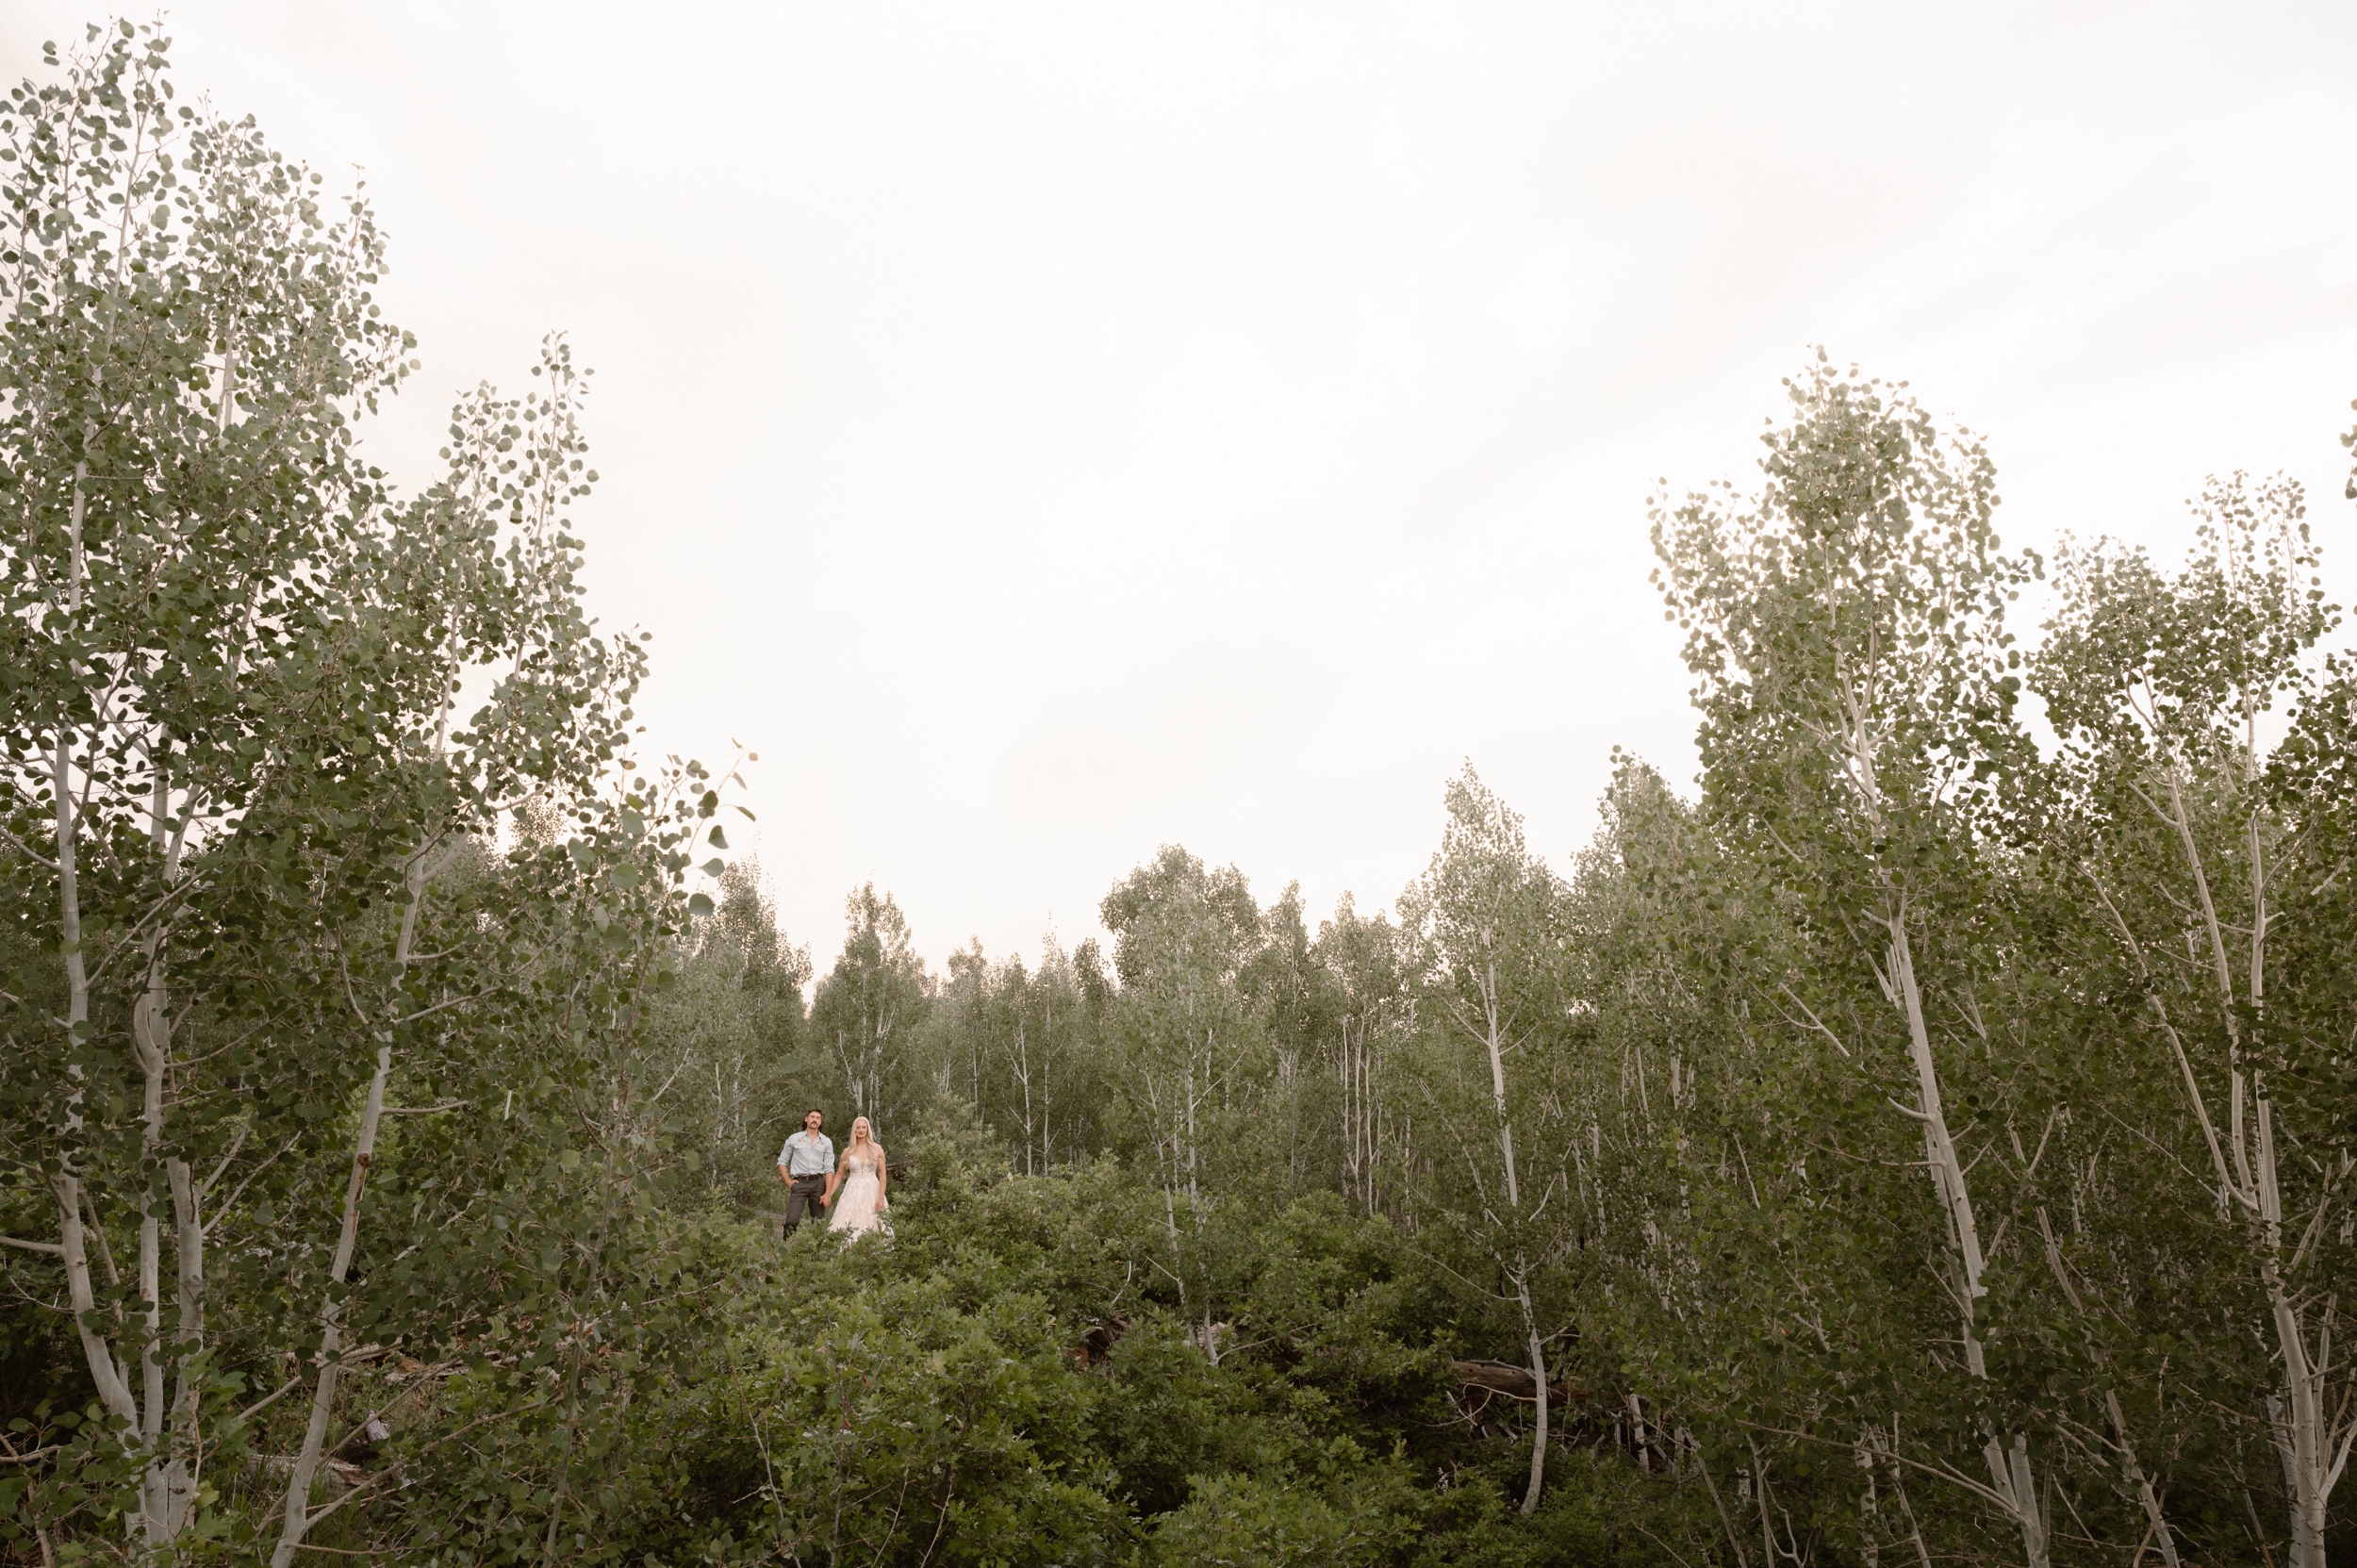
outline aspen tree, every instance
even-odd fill
[[[2026,754],[2011,712],[2020,684],[2003,613],[2032,564],[2002,553],[1992,527],[1995,474],[1984,450],[1966,437],[1945,440],[1904,390],[1835,371],[1821,355],[1805,377],[1788,384],[1793,422],[1768,434],[1762,494],[1748,505],[1724,489],[1656,504],[1656,581],[1688,637],[1686,660],[1698,678],[1704,759],[1713,791],[1739,827],[1773,845],[1834,929],[1846,927],[1900,1035],[1914,1103],[1887,1102],[1918,1127],[1941,1229],[1968,1378],[1988,1380],[1981,1318],[1990,1265],[1965,1153],[1957,1146],[1929,1019],[1920,945],[1961,912],[1939,902],[1944,886],[1970,886],[1976,814],[1989,801],[1992,776]],[[2048,1528],[2027,1436],[1984,1427],[1985,1494],[2018,1528],[2028,1568],[2049,1562]]]
[[[847,934],[842,954],[818,987],[812,1010],[812,1027],[823,1049],[832,1053],[854,1114],[882,1120],[886,1088],[912,1049],[929,1001],[922,960],[915,953],[909,923],[889,892],[880,896],[871,883],[846,897]]]
[[[2356,1387],[2333,1352],[2339,1326],[2332,1263],[2345,1259],[2351,1157],[2332,1102],[2316,1098],[2316,1045],[2347,1035],[2341,1006],[2318,1016],[2309,964],[2339,965],[2337,947],[2309,940],[2282,955],[2276,932],[2328,931],[2338,909],[2316,903],[2340,878],[2349,804],[2328,756],[2340,749],[2347,691],[2338,680],[2301,704],[2279,763],[2262,736],[2262,716],[2313,690],[2304,656],[2338,617],[2323,599],[2298,485],[2233,478],[2210,485],[2197,504],[2197,543],[2183,571],[2166,578],[2140,555],[2102,542],[2063,555],[2064,603],[2034,669],[2067,748],[2062,772],[2087,829],[2075,882],[2090,894],[2084,919],[2142,994],[2143,1038],[2122,1044],[2151,1065],[2158,1103],[2187,1118],[2211,1189],[2188,1198],[2234,1221],[2200,1267],[2254,1286],[2278,1379],[2264,1400],[2284,1482],[2293,1568],[2323,1568],[2330,1502],[2357,1438]]]
[[[1113,1028],[1124,1048],[1124,1084],[1139,1108],[1153,1154],[1171,1262],[1168,1271],[1213,1363],[1220,1355],[1207,1234],[1220,1189],[1233,1181],[1251,1130],[1237,1108],[1246,1078],[1256,1089],[1262,1080],[1261,1029],[1241,986],[1243,970],[1261,940],[1261,916],[1242,876],[1231,868],[1215,871],[1173,845],[1106,895],[1100,917],[1116,937],[1115,965],[1122,983]]]
[[[189,1525],[205,1345],[205,1180],[175,1094],[175,1029],[187,1017],[173,935],[202,921],[209,883],[189,857],[240,818],[269,777],[254,769],[253,735],[271,720],[265,664],[278,676],[307,656],[325,600],[311,575],[336,565],[344,518],[372,506],[375,482],[352,454],[349,420],[403,372],[408,342],[369,302],[382,246],[365,203],[333,219],[315,175],[280,158],[252,129],[175,103],[164,36],[126,23],[90,30],[80,49],[46,58],[55,79],[15,88],[0,118],[7,204],[0,335],[0,505],[7,512],[0,574],[11,679],[5,734],[7,853],[48,885],[64,994],[44,1119],[53,1135],[39,1162],[56,1206],[57,1241],[32,1244],[60,1260],[89,1372],[139,1479],[131,1518],[149,1547],[164,1547]],[[91,1272],[108,1195],[136,1215],[133,1312],[111,1314]],[[119,1030],[141,1107],[126,1144],[92,1116],[87,1091],[117,1068],[107,1037]],[[161,1279],[167,1240],[177,1256],[170,1303]],[[136,995],[115,1010],[126,976]]]
[[[1496,1162],[1485,1178],[1482,1160],[1466,1157],[1483,1244],[1496,1258],[1519,1319],[1536,1395],[1532,1450],[1522,1512],[1535,1513],[1541,1494],[1549,1429],[1547,1341],[1534,1291],[1542,1247],[1535,1230],[1566,1197],[1559,1175],[1536,1164],[1525,1180],[1530,1149],[1517,1147],[1518,1101],[1508,1063],[1544,1036],[1560,1015],[1561,911],[1564,889],[1551,871],[1528,852],[1520,817],[1486,788],[1469,767],[1446,790],[1448,818],[1442,843],[1424,876],[1400,900],[1401,923],[1409,935],[1432,1009],[1459,1039],[1478,1048]]]
[[[165,1552],[200,1523],[203,1465],[232,1463],[266,1398],[239,1411],[222,1367],[279,1329],[254,1302],[316,1287],[312,1434],[297,1456],[284,1533],[300,1541],[338,1372],[352,1262],[364,1244],[363,1186],[382,1161],[388,1089],[405,1048],[437,1039],[519,979],[496,933],[526,911],[476,904],[433,953],[434,979],[420,985],[412,938],[437,866],[480,850],[505,808],[538,790],[582,805],[616,755],[642,658],[635,645],[595,636],[579,606],[578,550],[557,515],[590,482],[570,414],[579,376],[555,339],[538,368],[548,389],[518,404],[483,393],[458,415],[452,478],[406,503],[357,453],[356,426],[407,369],[411,343],[371,300],[385,249],[365,199],[333,197],[255,129],[176,103],[162,35],[126,24],[91,33],[0,110],[7,231],[0,242],[0,625],[9,698],[0,712],[0,867],[14,912],[39,909],[60,1006],[5,993],[10,1048],[0,1061],[8,1170],[48,1197],[53,1231],[7,1243],[54,1263],[104,1418],[82,1428],[65,1474],[90,1505],[118,1509],[143,1551]],[[580,871],[639,887],[633,918],[606,918],[597,963],[636,964],[661,928],[685,861],[639,834],[575,843]],[[332,1265],[255,1193],[291,1193],[315,1158],[348,1171]],[[492,696],[461,732],[449,701],[469,668],[486,670]],[[255,1258],[276,1254],[275,1279],[256,1289]],[[249,1238],[223,1251],[224,1223]]]

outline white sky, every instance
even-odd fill
[[[2357,532],[2338,445],[2357,375],[2357,7],[2316,5],[1076,5],[664,6],[296,3],[178,5],[178,77],[331,176],[361,164],[395,249],[387,308],[420,337],[425,367],[372,437],[380,461],[423,483],[452,393],[484,376],[520,387],[542,330],[564,326],[598,374],[590,425],[604,483],[585,517],[597,612],[652,632],[658,677],[641,706],[658,747],[717,758],[744,740],[762,856],[788,930],[831,961],[847,889],[868,877],[896,893],[933,962],[975,933],[994,954],[1089,934],[1104,890],[1165,841],[1243,867],[1265,900],[1296,877],[1318,913],[1344,890],[1387,904],[1438,844],[1442,782],[1469,756],[1557,854],[1586,842],[1615,743],[1690,776],[1687,681],[1646,579],[1648,488],[1752,474],[1755,435],[1811,342],[1913,385],[1928,404],[1987,434],[2003,481],[2008,540],[2044,546],[2062,527],[2174,544],[2204,472],[2284,469],[2307,481],[2340,598],[2357,598]],[[0,10],[0,62],[20,75],[94,11],[20,0]]]

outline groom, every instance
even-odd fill
[[[815,1107],[805,1114],[802,1130],[786,1138],[778,1160],[778,1172],[790,1190],[782,1235],[789,1238],[806,1216],[823,1209],[826,1181],[835,1165],[834,1145],[821,1131],[824,1114]]]

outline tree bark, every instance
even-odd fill
[[[1534,1374],[1528,1365],[1490,1361],[1456,1361],[1452,1365],[1459,1388],[1476,1388],[1523,1400],[1534,1400],[1537,1396]],[[1559,1378],[1551,1378],[1547,1386],[1549,1398],[1559,1404],[1569,1403],[1569,1389]]]
[[[1544,1347],[1528,1288],[1529,1265],[1518,1236],[1515,1245],[1511,1277],[1526,1337],[1532,1375],[1536,1388],[1536,1414],[1528,1482],[1520,1511],[1525,1515],[1534,1514],[1542,1494],[1548,1427]],[[1483,1038],[1492,1073],[1493,1101],[1509,1207],[1517,1223],[1520,1219],[1519,1180],[1503,1064],[1503,1028],[1495,962],[1486,962],[1477,977],[1483,999]]]
[[[1963,1345],[1970,1377],[1986,1381],[1985,1354],[1975,1328],[1975,1303],[1985,1293],[1986,1262],[1962,1163],[1946,1120],[1937,1066],[1929,1037],[1908,930],[1911,912],[1905,888],[1878,867],[1885,904],[1877,917],[1887,939],[1882,986],[1906,1025],[1911,1058],[1918,1079],[1920,1110],[1911,1113],[1921,1126],[1927,1157],[1959,1265]],[[2051,1551],[2036,1491],[2026,1439],[2017,1436],[2008,1453],[1998,1433],[1990,1431],[1982,1448],[1993,1490],[2021,1531],[2027,1568],[2048,1568]],[[1848,729],[1840,760],[1858,792],[1864,816],[1879,839],[1887,833],[1879,785],[1876,743],[1869,718],[1877,701],[1871,672],[1860,684],[1842,685]]]
[[[378,1032],[378,1048],[353,1158],[339,1237],[321,1300],[320,1364],[303,1445],[290,1471],[279,1538],[272,1556],[272,1568],[289,1568],[310,1525],[309,1494],[322,1450],[340,1367],[342,1293],[356,1245],[361,1199],[374,1153],[393,1057],[393,1033],[387,1029]],[[396,976],[405,974],[426,890],[425,858],[433,840],[420,843],[404,880],[409,895],[396,935],[392,967]],[[446,751],[449,716],[445,708],[437,741],[437,758]]]
[[[304,1442],[291,1468],[284,1505],[281,1533],[272,1555],[272,1568],[289,1568],[311,1522],[309,1497],[324,1444],[340,1366],[342,1295],[356,1240],[361,1197],[373,1155],[392,1059],[391,1041],[384,1037],[380,1042],[351,1169],[339,1237],[321,1311],[320,1363]]]
[[[2269,1401],[2270,1423],[2285,1476],[2293,1568],[2326,1568],[2325,1534],[2330,1496],[2342,1474],[2357,1426],[2336,1435],[2325,1394],[2328,1365],[2321,1352],[2312,1357],[2293,1289],[2283,1276],[2281,1195],[2272,1103],[2262,1074],[2243,1072],[2243,1039],[2229,953],[2184,796],[2182,761],[2173,750],[2164,774],[2170,807],[2164,817],[2174,830],[2195,886],[2209,949],[2228,1051],[2229,1108],[2228,1149],[2233,1168],[2217,1148],[2216,1130],[2181,1044],[2170,1030],[2196,1113],[2208,1138],[2221,1185],[2251,1224],[2258,1274],[2283,1368],[2282,1393]],[[2255,1019],[2264,1015],[2266,873],[2258,812],[2254,808],[2248,824],[2251,911],[2248,1003]],[[2247,1096],[2255,1107],[2255,1148],[2243,1113]]]
[[[1537,1330],[1525,1284],[1517,1286],[1528,1335],[1528,1348],[1532,1379],[1536,1392],[1533,1444],[1527,1489],[1521,1510],[1526,1515],[1534,1513],[1542,1490],[1549,1429],[1548,1382],[1542,1341]]]

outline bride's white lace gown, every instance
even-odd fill
[[[852,1239],[871,1231],[889,1233],[887,1209],[880,1202],[882,1196],[876,1159],[871,1156],[847,1156],[842,1164],[846,1174],[834,1200],[829,1226],[830,1231],[846,1233]]]

